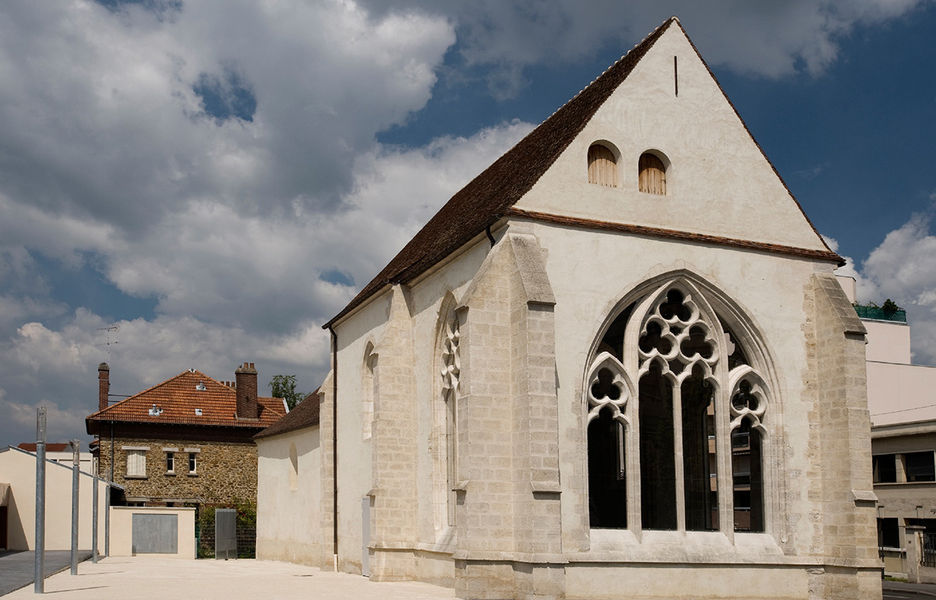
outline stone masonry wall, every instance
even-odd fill
[[[198,443],[188,440],[174,440],[143,438],[115,438],[114,443],[114,482],[125,487],[126,499],[146,498],[156,502],[195,502],[201,504],[217,504],[233,502],[237,500],[256,502],[257,488],[257,452],[255,443],[214,442]],[[127,452],[123,447],[148,447],[146,454],[146,478],[126,478]],[[100,476],[106,477],[110,468],[111,454],[111,441],[102,437],[100,441]],[[196,474],[190,474],[188,468],[188,453],[184,452],[184,448],[198,448]],[[162,448],[176,448],[174,475],[166,472],[166,451]]]

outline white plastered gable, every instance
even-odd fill
[[[822,251],[828,250],[745,127],[680,26],[669,27],[550,168],[515,206],[519,209],[578,218],[658,228]],[[614,188],[587,183],[587,155],[590,144],[602,142],[618,152],[618,185]],[[638,191],[638,158],[649,149],[664,154],[670,163],[666,173],[667,195],[655,195]]]

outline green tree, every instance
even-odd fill
[[[275,375],[269,383],[273,397],[286,399],[285,400],[291,411],[300,401],[304,399],[305,395],[296,391],[296,375]]]

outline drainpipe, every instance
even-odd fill
[[[338,571],[338,503],[337,434],[337,392],[338,388],[337,383],[338,374],[337,347],[337,335],[332,326],[330,326],[332,357],[332,375],[333,379],[332,392],[333,397],[332,406],[332,440],[333,496],[333,567],[336,572]]]

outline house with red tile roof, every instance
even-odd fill
[[[113,404],[109,404],[109,365],[102,363],[98,367],[99,391],[98,410],[86,418],[87,432],[97,437],[94,446],[98,461],[98,474],[123,486],[127,504],[151,506],[168,505],[218,505],[244,501],[255,502],[257,487],[257,455],[252,436],[273,424],[287,413],[282,399],[258,396],[257,371],[253,363],[245,363],[235,370],[235,381],[219,381],[195,369],[189,369],[152,387]]]

